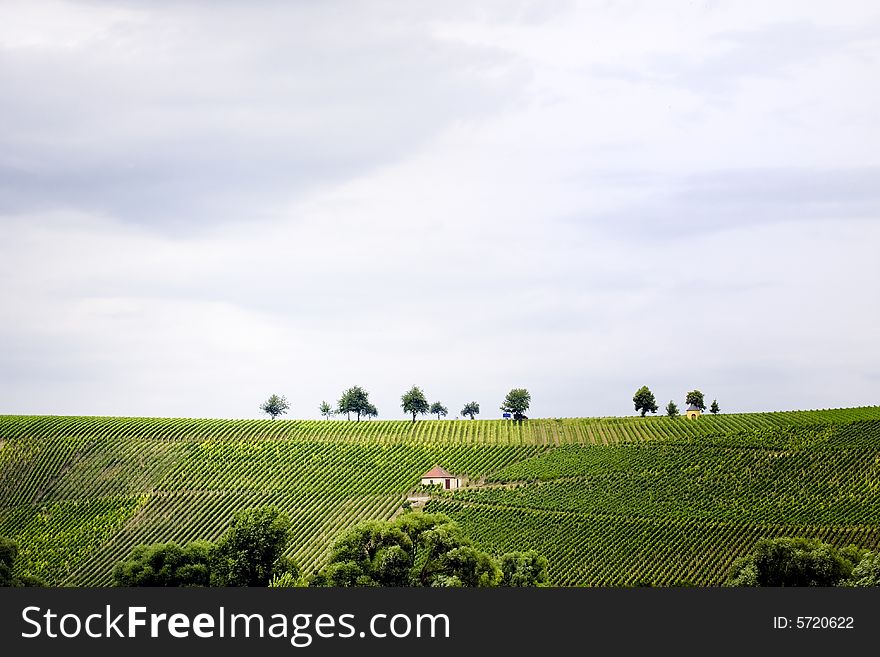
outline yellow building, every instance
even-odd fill
[[[686,415],[688,419],[696,419],[702,414],[699,408],[692,404],[687,407],[686,411]]]

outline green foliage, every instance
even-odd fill
[[[231,527],[218,541],[212,556],[211,569],[211,584],[215,586],[267,586],[273,576],[275,566],[291,537],[291,522],[288,516],[274,507],[247,509],[235,514]],[[291,571],[291,564],[285,561],[281,564],[285,572]]]
[[[711,405],[709,410],[713,415],[717,415],[720,411],[720,408],[716,400],[713,399],[713,401]]]
[[[461,412],[462,417],[469,416],[471,420],[474,420],[476,415],[480,414],[480,405],[476,402],[472,401],[465,404]]]
[[[414,385],[411,389],[403,394],[401,398],[401,405],[404,412],[412,414],[412,422],[415,423],[417,414],[425,414],[429,412],[430,408],[429,404],[422,390],[418,387]]]
[[[880,586],[880,552],[866,552],[862,557],[852,571],[849,580],[842,584],[846,586],[857,587],[875,587]]]
[[[12,586],[14,581],[13,572],[15,560],[18,554],[18,548],[16,542],[0,536],[0,586],[7,587]]]
[[[504,412],[516,414],[523,414],[529,409],[530,403],[530,393],[523,387],[518,389],[512,389],[507,395],[500,409]]]
[[[210,585],[210,565],[215,545],[206,541],[194,541],[182,547],[172,542],[163,544],[139,545],[133,548],[128,558],[117,563],[113,570],[114,586],[200,587]]]
[[[322,401],[319,408],[321,415],[328,420],[332,418],[335,414],[335,410],[326,401]]]
[[[643,386],[637,390],[633,398],[635,410],[640,412],[641,416],[644,417],[647,412],[656,413],[658,407],[654,395],[647,386]]]
[[[16,566],[16,562],[19,552],[16,542],[0,535],[0,587],[43,587],[47,585],[43,579],[27,573],[18,572]]]
[[[525,552],[515,552],[505,553],[500,560],[500,565],[502,572],[501,586],[510,587],[530,587],[546,585],[548,578],[548,562],[546,558],[533,550]]]
[[[272,394],[259,408],[264,412],[270,415],[271,419],[273,420],[278,416],[287,412],[290,406],[285,397]]]
[[[679,410],[677,406],[674,401],[670,400],[665,409],[668,417],[673,418],[679,415]]]
[[[692,404],[698,408],[703,412],[706,408],[703,393],[698,390],[693,390],[687,393],[685,403],[689,405]]]
[[[329,561],[312,579],[312,586],[382,586],[483,587],[499,585],[504,574],[498,562],[489,554],[475,547],[463,533],[458,525],[442,514],[405,513],[393,521],[374,521],[361,524],[345,533],[332,547]],[[525,587],[534,569],[533,582],[539,583],[541,564],[546,569],[546,560],[530,555],[508,555],[508,581],[517,581]]]
[[[849,578],[854,568],[853,558],[859,556],[857,550],[840,551],[830,544],[803,538],[777,538],[758,541],[750,555],[739,558],[734,562],[728,582],[729,586],[751,587],[782,586],[834,586]]]
[[[370,416],[374,416],[378,414],[375,407],[369,401],[369,393],[359,386],[354,386],[344,391],[338,402],[337,413],[345,413],[348,419],[350,419],[350,414],[355,413],[358,421],[360,421],[362,415]]]
[[[448,413],[448,409],[439,402],[435,402],[431,404],[429,411],[432,415],[436,414],[438,416],[438,420],[440,420],[442,415],[444,418]]]

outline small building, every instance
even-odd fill
[[[446,490],[456,489],[461,486],[461,482],[460,478],[450,473],[439,465],[437,465],[422,475],[421,480],[421,485],[440,485]]]
[[[693,404],[690,404],[686,410],[686,415],[688,419],[697,419],[701,414],[701,410]]]

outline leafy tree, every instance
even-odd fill
[[[457,524],[444,515],[409,512],[392,521],[370,521],[359,525],[345,533],[332,547],[329,562],[311,579],[310,586],[418,586],[472,587],[499,586],[503,580],[504,572],[496,559],[473,546]],[[541,577],[541,565],[547,563],[542,557],[525,555],[506,555],[500,560],[508,565],[508,579],[524,585],[530,578],[537,582],[544,581]]]
[[[728,586],[834,586],[849,578],[863,554],[855,548],[837,550],[834,546],[814,540],[799,538],[780,538],[759,540],[750,555],[738,559],[734,562],[728,582]]]
[[[371,403],[367,403],[364,409],[363,413],[365,417],[370,418],[374,418],[378,416],[378,412],[375,406]]]
[[[13,541],[4,537],[0,537],[0,586],[6,587],[13,586],[14,577],[13,576],[14,563],[18,553],[18,545]]]
[[[480,408],[477,402],[472,401],[465,404],[461,412],[461,416],[470,416],[470,419],[475,419],[475,415],[478,415],[480,412]]]
[[[182,547],[172,542],[171,543],[135,546],[127,558],[117,563],[113,570],[114,586],[198,587],[210,585],[210,566],[214,545],[206,541],[194,541]]]
[[[656,413],[658,407],[654,395],[647,386],[643,386],[637,390],[633,398],[636,411],[640,411],[642,418],[646,415],[647,412]]]
[[[713,401],[709,409],[711,413],[716,415],[720,412],[720,408],[717,402],[717,400],[713,400]]]
[[[694,390],[687,393],[686,400],[686,404],[692,404],[698,408],[702,411],[704,411],[706,407],[704,401],[703,393],[698,390]]]
[[[440,420],[442,415],[444,418],[448,413],[448,409],[439,402],[435,402],[430,406],[429,413],[438,415],[438,420]]]
[[[278,416],[287,412],[290,406],[285,397],[273,394],[259,407],[262,411],[270,415],[273,421]]]
[[[665,411],[666,409],[667,416],[671,417],[675,417],[679,414],[679,410],[677,406],[671,399],[669,403],[666,407]]]
[[[25,573],[16,573],[15,563],[18,556],[18,546],[16,542],[10,539],[0,536],[0,587],[28,587],[32,586],[43,587],[47,585],[41,578]]]
[[[322,416],[329,420],[330,420],[333,415],[335,415],[335,411],[326,401],[322,401],[319,409]]]
[[[545,585],[548,580],[548,562],[546,558],[535,551],[531,550],[526,552],[513,552],[502,555],[500,562],[502,573],[500,586],[511,587],[531,587]]]
[[[350,421],[350,414],[355,413],[357,417],[357,421],[360,421],[362,415],[369,415],[369,411],[375,411],[375,407],[370,404],[367,391],[359,386],[354,386],[344,392],[338,403],[337,412],[345,414]]]
[[[875,587],[880,586],[880,553],[870,552],[866,552],[852,571],[849,580],[843,583],[844,586],[855,587]]]
[[[429,412],[430,407],[426,398],[422,390],[414,385],[411,389],[402,395],[401,400],[401,404],[404,412],[412,414],[412,420],[415,424],[417,414],[425,414]]]
[[[267,586],[274,575],[294,568],[291,561],[280,558],[291,536],[291,522],[288,516],[274,507],[241,510],[234,516],[232,525],[216,544],[211,564],[211,586]]]
[[[512,389],[507,395],[501,407],[502,412],[514,413],[514,419],[521,419],[529,408],[530,404],[530,393],[525,389]]]

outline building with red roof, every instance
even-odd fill
[[[435,465],[434,467],[422,475],[421,480],[422,485],[440,485],[446,490],[456,489],[460,487],[461,483],[460,478],[452,474],[439,465]]]

